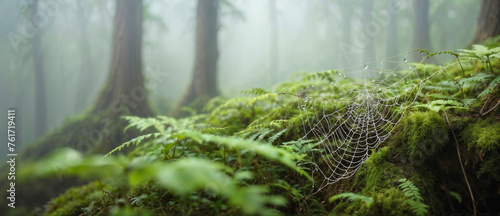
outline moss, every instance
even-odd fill
[[[366,161],[360,168],[355,176],[355,180],[353,185],[353,189],[362,191],[366,195],[372,192],[378,191],[384,188],[389,188],[397,185],[397,179],[403,177],[403,171],[397,167],[393,163],[389,162],[389,147],[381,147],[377,152],[373,152],[369,158]]]
[[[478,177],[485,174],[490,175],[496,180],[500,182],[500,123],[496,122],[493,118],[489,118],[491,119],[480,120],[479,119],[477,123],[469,125],[460,135],[463,142],[467,145],[468,149],[476,152],[476,162],[480,162],[480,169],[477,173]]]
[[[444,119],[438,114],[434,112],[413,112],[403,118],[395,129],[393,139],[393,149],[399,154],[399,158],[404,162],[407,162],[415,166],[422,165],[423,164],[436,153],[440,151],[449,141],[449,137],[448,133],[449,129]]]
[[[307,210],[304,210],[304,215],[317,216],[321,216],[328,215],[328,213],[317,199],[311,198],[313,199],[309,199],[308,202]]]
[[[101,184],[96,181],[83,186],[78,187],[74,187],[68,190],[63,194],[53,199],[50,203],[45,215],[50,216],[69,215],[79,215],[83,213],[90,213],[94,215],[104,209],[101,208],[105,200],[107,206],[111,204],[115,201],[107,195],[106,195],[105,199],[100,199],[104,196],[102,190],[103,190],[110,194],[114,194],[114,188],[108,185],[103,184],[101,189]]]

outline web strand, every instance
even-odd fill
[[[377,149],[380,144],[386,141],[407,110],[411,107],[427,82],[437,74],[453,64],[445,67],[441,66],[427,65],[424,55],[419,63],[409,63],[407,60],[410,52],[379,61],[367,63],[357,66],[330,72],[335,76],[335,82],[332,82],[329,91],[323,94],[315,95],[303,95],[311,86],[299,94],[289,94],[295,96],[302,121],[303,129],[305,133],[302,139],[316,140],[321,154],[320,158],[313,157],[312,163],[314,168],[311,172],[319,172],[324,179],[318,189],[319,190],[329,185],[352,176],[368,158],[372,150]]]

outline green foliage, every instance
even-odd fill
[[[326,71],[318,72],[308,74],[302,77],[302,81],[309,81],[317,79],[321,80],[325,80],[329,82],[334,82],[336,77],[335,75],[339,73],[338,71],[334,70],[330,70]]]
[[[496,57],[500,51],[500,47],[493,48],[491,49],[483,45],[472,45],[473,49],[472,50],[464,49],[459,49],[457,50],[461,52],[460,53],[459,55],[461,59],[467,59],[485,61],[489,61],[489,57],[493,55]]]
[[[500,166],[498,124],[495,119],[478,119],[477,123],[469,125],[487,96],[491,98],[497,94],[499,80],[496,65],[491,59],[498,57],[495,50],[476,47],[471,51],[431,53],[425,50],[417,50],[428,57],[443,54],[462,57],[464,70],[457,63],[444,67],[428,64],[409,64],[423,77],[439,71],[422,90],[413,108],[408,110],[391,135],[378,149],[371,150],[369,157],[353,177],[323,189],[322,193],[311,192],[311,187],[320,176],[310,168],[316,166],[326,170],[318,140],[302,139],[305,131],[297,100],[311,100],[309,107],[319,102],[313,98],[338,98],[344,87],[356,87],[343,79],[335,80],[339,71],[327,71],[302,75],[295,79],[278,84],[272,91],[256,88],[242,92],[250,96],[227,99],[218,96],[206,103],[199,115],[195,110],[189,118],[176,119],[165,116],[143,118],[130,116],[119,119],[129,125],[120,124],[115,127],[123,134],[138,131],[119,144],[104,157],[100,155],[87,156],[70,148],[62,149],[35,163],[20,165],[19,178],[26,179],[30,176],[63,176],[75,175],[88,180],[103,180],[72,189],[50,202],[47,215],[267,215],[296,213],[300,205],[304,215],[324,215],[330,210],[332,214],[365,215],[441,215],[452,209],[468,213],[451,200],[462,201],[463,185],[443,181],[433,169],[446,168],[446,173],[455,176],[456,154],[452,157],[444,149],[449,142],[449,128],[438,112],[445,111],[451,115],[451,127],[459,135],[461,143],[470,147],[461,155],[469,162],[467,171],[499,180]],[[316,114],[315,119],[339,107],[331,106]],[[437,197],[443,193],[451,195],[445,197],[451,207]],[[318,201],[337,193],[329,199],[330,205]],[[319,158],[312,167],[311,157]],[[433,204],[430,209],[424,202]],[[316,175],[307,175],[308,170]],[[305,211],[304,201],[309,210]],[[481,188],[477,184],[472,188]]]
[[[338,199],[345,198],[346,198],[351,201],[361,200],[362,201],[369,207],[374,202],[372,198],[361,195],[355,194],[356,193],[346,192],[348,193],[344,193],[336,195],[330,198],[329,201],[331,202]]]
[[[112,205],[114,201],[113,197],[109,197],[109,195],[113,194],[117,191],[113,187],[96,181],[80,187],[71,188],[63,194],[53,199],[50,205],[46,211],[45,215],[49,216],[70,215],[106,215],[103,207],[106,205]]]
[[[449,194],[452,196],[460,203],[462,202],[462,198],[461,198],[460,194],[457,194],[459,193],[453,191],[449,191]]]
[[[440,151],[449,141],[448,133],[449,129],[444,119],[438,114],[434,112],[412,112],[402,118],[395,130],[395,134],[392,140],[394,141],[393,149],[399,153],[402,161],[406,161],[413,165],[422,165],[426,160],[428,158]]]
[[[477,161],[481,161],[480,169],[477,173],[478,176],[488,175],[500,182],[500,123],[496,122],[494,118],[490,118],[483,120],[478,120],[478,122],[474,124],[468,125],[460,135],[462,140],[468,147],[468,149],[473,151],[477,154],[474,160]]]
[[[490,82],[487,88],[482,91],[478,96],[478,97],[482,97],[484,96],[492,93],[494,89],[496,89],[500,83],[500,76],[498,76]]]
[[[408,204],[415,215],[420,216],[427,215],[428,213],[428,209],[429,207],[423,203],[423,199],[419,192],[418,188],[414,186],[412,182],[404,178],[403,179],[399,179],[398,182],[400,183],[400,187],[403,191],[404,195],[410,199],[405,201]]]

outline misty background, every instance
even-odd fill
[[[373,8],[366,8],[366,0],[355,1],[341,0],[275,0],[275,7],[270,6],[273,0],[221,0],[219,18],[219,32],[218,88],[224,97],[235,97],[242,90],[255,87],[270,89],[272,85],[288,79],[296,72],[313,72],[347,67],[383,59],[412,50],[412,38],[419,35],[414,31],[415,15],[412,1],[397,1],[397,7],[392,1],[384,0],[373,1]],[[27,23],[29,1],[0,1],[0,108],[2,115],[0,125],[6,130],[8,108],[16,108],[17,149],[22,148],[36,139],[34,122],[35,116],[35,98],[33,56],[31,52],[30,38],[22,35],[40,34],[43,54],[47,100],[47,132],[59,127],[65,120],[83,114],[95,100],[105,81],[110,65],[113,24],[115,2],[98,0],[78,1],[63,0],[57,1],[43,1],[39,3],[56,2],[57,7],[46,8],[48,18],[40,29],[31,29]],[[187,87],[192,75],[195,50],[196,0],[174,0],[162,1],[144,0],[143,41],[143,71],[150,94],[149,103],[156,114],[168,114]],[[473,0],[431,0],[428,11],[431,51],[453,50],[466,47],[473,34],[480,2]],[[88,38],[87,45],[81,41],[85,31]],[[366,17],[366,11],[371,11],[372,17]],[[5,140],[7,134],[3,132],[0,139]],[[89,82],[82,81],[90,77]],[[277,51],[273,54],[273,46]]]

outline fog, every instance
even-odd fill
[[[272,90],[273,84],[290,79],[293,74],[299,72],[312,72],[343,68],[383,59],[412,50],[412,38],[419,33],[413,32],[414,18],[413,1],[405,0],[395,2],[383,0],[374,1],[372,8],[366,8],[369,1],[327,0],[276,0],[276,11],[270,11],[270,0],[221,0],[219,14],[218,51],[218,88],[224,97],[233,97],[239,95],[241,90],[256,87]],[[90,0],[81,2],[65,0],[41,0],[47,6],[38,9],[46,14],[37,27],[30,26],[28,19],[30,1],[0,1],[0,112],[6,115],[8,107],[17,109],[19,148],[35,140],[35,79],[31,41],[34,35],[40,35],[45,73],[47,112],[47,133],[59,127],[66,119],[81,115],[92,105],[98,93],[104,84],[110,65],[115,1]],[[142,66],[150,95],[149,102],[156,114],[167,114],[184,92],[192,76],[195,54],[196,0],[174,0],[162,1],[144,0],[142,52],[143,56]],[[429,30],[431,51],[453,50],[466,47],[472,36],[480,1],[470,0],[431,0],[429,7]],[[88,50],[91,62],[82,62],[82,26],[78,16],[83,17],[88,37]],[[79,99],[77,92],[82,84],[88,93],[83,106],[77,106]],[[388,39],[392,20],[396,27],[394,40]],[[270,18],[275,14],[275,32]],[[90,77],[90,83],[81,82],[85,76]],[[5,128],[6,120],[2,116],[0,124]],[[278,48],[273,56],[272,46]],[[7,136],[0,132],[0,140]],[[371,11],[372,16],[366,16],[366,11]]]

